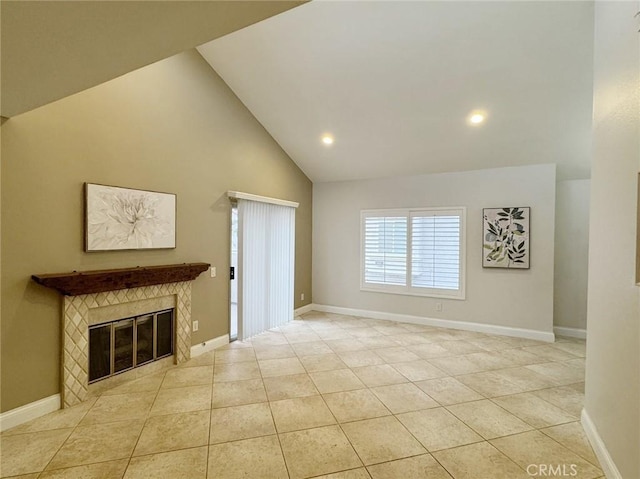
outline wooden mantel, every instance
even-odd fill
[[[32,275],[32,279],[39,284],[56,290],[64,295],[70,296],[111,291],[145,286],[194,280],[211,266],[207,263],[184,263],[179,264],[104,270],[99,270],[69,273]]]

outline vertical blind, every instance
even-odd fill
[[[387,292],[404,293],[424,295],[439,295],[458,298],[464,297],[464,250],[463,231],[464,208],[442,209],[435,208],[429,209],[419,209],[362,211],[362,270],[361,289],[370,289]]]
[[[238,339],[244,340],[272,328],[280,326],[293,319],[294,283],[295,219],[295,209],[291,207],[249,200],[238,199],[238,237],[239,241],[238,276],[239,297],[238,308]]]

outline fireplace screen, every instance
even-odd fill
[[[174,310],[172,309],[97,325],[89,328],[89,383],[94,382],[173,354],[173,334]]]

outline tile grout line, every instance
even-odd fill
[[[592,463],[592,460],[585,457],[580,453],[557,440],[553,437],[544,432],[544,429],[548,429],[559,425],[555,425],[553,426],[547,427],[537,430],[546,436],[562,446],[575,454],[580,457],[588,463],[601,470],[602,470],[601,465]],[[582,428],[580,420],[579,420],[574,422],[578,424]],[[595,453],[589,444],[592,452],[595,457]],[[572,424],[572,423],[559,424],[561,425]]]
[[[269,398],[268,394],[265,386],[265,393],[267,397],[269,408],[270,413],[274,428],[276,437],[279,445],[282,456],[283,464],[284,462],[286,472],[288,477],[291,478],[291,474],[284,451],[280,435],[275,419]],[[264,377],[263,379],[263,385],[264,383]]]
[[[579,363],[574,364],[566,364],[567,362],[580,360],[584,361],[584,357],[565,350],[561,348],[554,348],[567,355],[563,358],[550,358],[547,356],[537,358],[542,360],[542,362],[528,363],[526,362],[515,364],[505,367],[482,369],[476,372],[460,374],[452,374],[443,370],[444,377],[454,379],[459,376],[470,374],[479,374],[485,372],[524,368],[536,374],[543,376],[551,381],[558,382],[556,384],[536,389],[530,389],[514,393],[488,397],[481,392],[477,391],[483,399],[488,401],[495,406],[501,409],[506,413],[516,418],[531,427],[531,431],[520,432],[498,437],[498,438],[513,436],[533,431],[539,431],[554,442],[558,444],[563,448],[583,459],[588,463],[592,463],[588,459],[584,458],[581,454],[564,445],[559,441],[550,436],[542,430],[561,425],[575,423],[580,421],[574,420],[568,421],[557,424],[546,425],[539,427],[534,426],[527,421],[523,419],[516,414],[512,413],[500,405],[496,400],[497,398],[515,396],[522,394],[531,394],[545,403],[562,411],[572,417],[572,413],[563,406],[558,406],[535,394],[536,392],[570,387],[584,381],[568,382],[564,379],[559,378],[555,376],[550,376],[542,372],[539,372],[534,369],[529,368],[529,366],[552,364],[561,364],[567,368],[571,367],[579,371],[580,367]],[[546,345],[541,344],[535,345],[527,345],[517,346],[509,345],[510,347],[498,350],[486,349],[472,343],[469,337],[461,336],[442,339],[438,338],[432,341],[413,343],[407,343],[405,339],[403,342],[396,341],[393,337],[400,335],[420,335],[424,332],[408,330],[406,333],[402,332],[382,333],[380,337],[396,342],[398,346],[393,346],[411,351],[409,348],[423,344],[433,344],[437,345],[443,342],[450,341],[454,342],[459,341],[462,346],[463,343],[471,344],[485,350],[484,352],[489,353],[504,351],[519,350],[534,356],[535,352],[526,350],[525,348],[550,347],[554,347],[554,344]],[[327,342],[333,340],[323,338],[315,329],[307,325],[319,339],[312,340],[321,342],[331,350],[336,356],[342,360],[339,353],[357,352],[359,351],[366,352],[370,352],[379,357],[375,350],[391,346],[369,346],[366,342],[362,343],[360,340],[371,336],[362,336],[354,335],[349,333],[349,329],[361,329],[370,328],[375,329],[371,322],[367,322],[363,328],[342,327],[339,323],[339,319],[329,321],[332,325],[342,329],[342,333],[350,338],[345,338],[345,340],[358,342],[361,347],[355,350],[345,350],[337,351],[330,346]],[[127,468],[128,468],[133,457],[133,454],[141,438],[142,433],[151,416],[150,415],[154,405],[156,404],[158,397],[166,380],[166,370],[164,375],[162,381],[156,392],[152,402],[144,417],[141,430],[137,437],[136,442],[128,459]],[[81,427],[81,423],[95,406],[96,402],[105,394],[100,394],[92,406],[86,410],[76,425],[71,427],[71,431],[61,446],[59,446],[43,470],[37,473],[40,477],[52,461],[68,441],[71,436],[75,433],[77,429]],[[286,342],[288,347],[292,349],[294,356],[301,365],[306,374],[311,380],[315,384],[310,374],[318,371],[310,371],[301,360],[309,355],[301,355],[293,346],[297,344],[302,344],[309,341],[298,341],[290,342],[285,331],[277,333],[282,335]],[[363,465],[364,463],[355,449],[342,427],[342,423],[338,421],[325,399],[325,395],[318,390],[318,394],[321,398],[326,408],[328,409],[336,423]],[[411,384],[419,388],[425,395],[430,396],[415,384],[418,380],[414,381],[398,370],[394,365],[411,361],[402,361],[399,363],[389,363],[381,357],[383,361],[383,365],[389,365],[395,371],[408,380],[401,384]],[[211,390],[211,399],[208,410],[209,412],[208,451],[211,446],[210,442],[211,438],[211,425],[213,406],[213,390],[216,378],[212,377]],[[271,405],[272,402],[267,395],[267,400],[271,414],[271,419],[274,425],[278,439],[282,456],[288,473],[290,475],[280,439],[280,434],[275,426],[275,419]],[[449,407],[475,401],[464,401],[460,403],[451,404],[447,406],[441,404],[433,398],[431,398],[437,406],[443,408],[452,414],[466,426],[475,431],[472,427],[456,416],[453,412],[449,410]],[[446,358],[461,358],[468,359],[467,356],[474,354],[481,354],[482,352],[478,351],[473,353],[455,354],[451,351],[451,355],[441,357]],[[399,420],[396,414],[392,413],[384,403],[382,403],[385,408],[396,421],[400,422],[404,429],[420,444],[422,444]],[[257,364],[263,388],[265,388],[264,382],[265,378],[262,373],[259,362],[256,356],[255,360]],[[430,362],[428,358],[418,355],[420,359],[425,361],[426,363],[439,370],[441,369]],[[374,395],[372,387],[365,384],[363,388],[355,390],[365,390]],[[355,374],[352,367],[345,363],[346,368],[332,369],[326,371],[331,371],[347,369]],[[483,334],[481,338],[491,339],[501,341],[493,335]],[[518,384],[509,379],[505,379],[506,382],[519,388]],[[344,424],[361,421],[365,421],[373,418],[365,418],[355,421],[346,421]],[[499,438],[488,439],[484,439],[480,442],[486,442],[492,445],[490,441]],[[433,328],[427,331],[437,331],[444,328]],[[214,356],[213,375],[215,377],[215,354]],[[386,463],[402,459],[402,458],[386,461],[381,462]],[[288,334],[295,334],[300,331],[292,330]],[[578,389],[574,388],[577,394],[584,394]],[[248,346],[253,350],[255,356],[255,345]],[[208,466],[209,454],[207,454],[207,475],[208,473]],[[503,454],[512,462],[514,462],[510,457],[500,451]],[[430,451],[425,447],[427,454],[432,455]],[[464,385],[473,391],[475,388]],[[110,424],[113,422],[97,423],[100,424]],[[580,342],[572,342],[569,344],[580,344]],[[273,346],[265,343],[266,348]],[[426,381],[439,378],[429,378],[424,381]],[[291,375],[273,376],[276,377],[283,377]],[[27,432],[16,434],[30,434]],[[418,453],[416,456],[423,455]],[[58,428],[62,430],[67,428]],[[226,441],[230,443],[235,441]],[[109,462],[107,461],[98,461],[101,462]],[[600,468],[597,464],[595,467]],[[439,360],[439,357],[434,358]],[[346,392],[344,391],[336,391],[339,392]],[[305,428],[308,429],[315,429],[313,428]],[[465,447],[463,446],[455,446],[458,447]],[[192,449],[190,448],[182,448],[185,449]],[[366,365],[361,367],[367,367]],[[121,422],[116,420],[115,422]]]
[[[339,428],[342,434],[345,438],[349,444],[354,453],[360,462],[361,466],[367,468],[363,461],[353,444],[337,419],[334,413],[329,406],[326,401],[323,395],[319,390],[317,385],[315,385],[318,390],[319,396],[335,422],[335,423]],[[332,474],[339,471],[326,472],[325,475]],[[338,355],[337,354],[334,350],[334,354]],[[332,349],[328,344],[327,346]],[[311,378],[311,379],[313,383],[313,378]]]
[[[44,473],[53,460],[64,446],[80,425],[82,421],[86,416],[89,412],[95,405],[100,396],[98,396],[92,405],[87,409],[78,422],[75,426],[73,426],[72,430],[67,437],[53,455],[42,470],[38,472],[38,477]]]
[[[128,470],[136,448],[139,442],[143,432],[146,424],[150,417],[151,412],[156,402],[166,378],[167,371],[165,371],[159,386],[156,392],[153,400],[147,412],[143,423],[137,438],[127,461],[127,464],[123,471],[121,478],[125,477],[127,470]]]
[[[211,379],[211,391],[209,403],[209,417],[207,435],[206,455],[205,468],[205,478],[209,478],[209,461],[211,450],[211,435],[213,416],[214,387],[215,380],[216,353],[214,349],[213,354],[212,374]]]

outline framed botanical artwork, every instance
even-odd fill
[[[483,208],[483,267],[492,268],[529,269],[530,265],[530,207],[504,207],[502,208]]]
[[[176,248],[176,195],[172,194],[95,184],[85,183],[84,187],[85,209],[85,251],[89,252],[122,250],[167,249]]]

